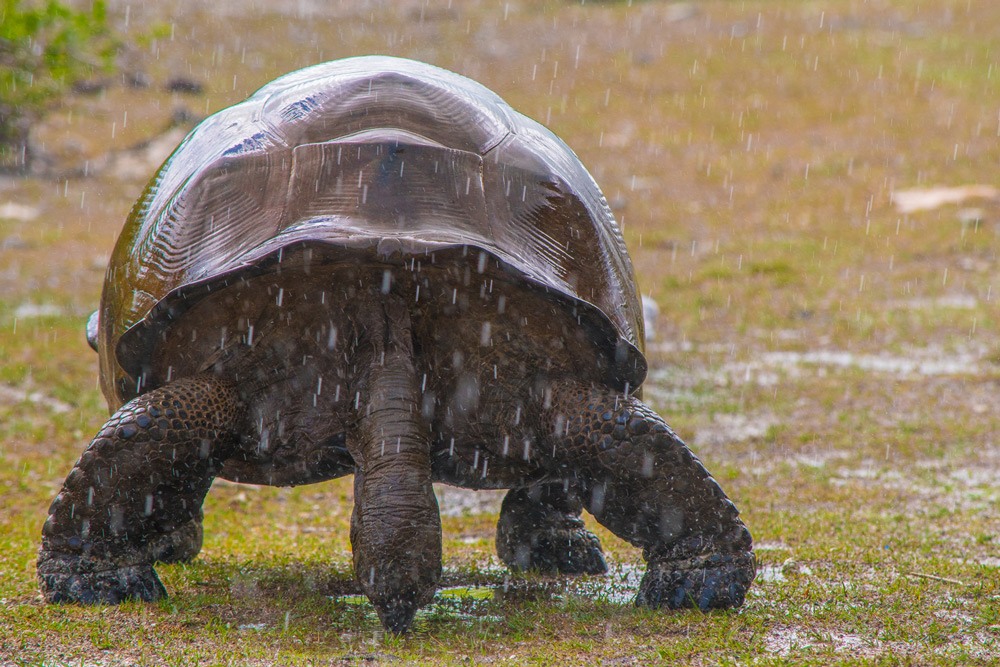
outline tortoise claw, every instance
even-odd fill
[[[405,600],[401,598],[396,598],[384,606],[374,605],[384,628],[391,633],[398,635],[404,634],[409,630],[419,606],[412,600]]]
[[[587,529],[580,516],[582,505],[574,489],[564,489],[561,483],[512,489],[504,499],[496,531],[496,547],[499,559],[513,571],[534,571],[546,574],[604,574],[607,570],[599,538]]]
[[[149,546],[149,557],[151,561],[165,563],[184,563],[193,560],[201,550],[203,538],[203,531],[201,518],[197,517],[179,526],[176,530],[162,536]]]
[[[118,604],[127,600],[155,601],[168,596],[151,564],[145,563],[101,568],[101,564],[90,562],[82,556],[43,551],[39,555],[37,568],[39,585],[47,602],[54,603],[104,604]]]
[[[640,585],[635,604],[642,607],[675,609],[696,607],[702,610],[732,608],[741,606],[756,572],[755,559],[751,551],[737,554],[715,554],[697,559],[686,559],[682,561],[651,561]]]
[[[585,528],[582,521],[577,517],[558,516],[525,530],[516,530],[502,521],[498,525],[498,553],[502,561],[513,571],[535,571],[547,574],[582,574],[599,575],[607,572],[607,567],[598,537]]]

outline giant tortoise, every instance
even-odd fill
[[[242,483],[290,486],[354,475],[354,505],[350,533],[356,579],[389,631],[405,632],[418,608],[432,600],[441,574],[441,524],[433,482],[477,489],[507,489],[497,529],[497,554],[511,569],[595,573],[606,570],[599,542],[579,518],[584,507],[614,534],[641,548],[648,566],[635,601],[643,606],[721,608],[741,605],[755,572],[751,536],[714,478],[639,394],[646,373],[640,300],[623,238],[599,188],[572,151],[546,128],[514,111],[495,94],[467,78],[426,64],[390,57],[358,57],[312,66],[274,80],[245,101],[212,115],[191,132],[154,177],[128,217],[109,263],[99,310],[87,326],[100,358],[100,381],[112,416],[85,450],[50,507],[38,559],[39,584],[48,602],[108,602],[165,597],[153,563],[189,560],[201,549],[202,502],[215,476]]]

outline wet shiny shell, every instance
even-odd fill
[[[612,362],[608,382],[632,392],[646,376],[641,309],[631,264],[619,229],[597,185],[572,151],[546,128],[515,111],[488,89],[462,76],[422,63],[390,57],[359,57],[309,67],[274,80],[245,101],[212,115],[193,130],[156,174],[128,218],[109,263],[101,305],[98,339],[102,387],[111,408],[167,380],[148,375],[148,361],[165,326],[222,286],[278,268],[289,247],[319,246],[327,262],[405,266],[416,259],[434,262],[434,253],[471,255],[470,263],[481,272],[487,260],[502,279],[554,298],[587,324]]]

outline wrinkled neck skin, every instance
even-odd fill
[[[358,368],[356,426],[346,445],[355,462],[355,499],[351,529],[355,574],[362,589],[373,604],[386,628],[403,633],[409,626],[417,609],[431,601],[441,575],[441,522],[431,479],[429,431],[421,427],[417,377],[414,365],[411,325],[407,305],[397,296],[373,293],[357,317],[353,359]]]

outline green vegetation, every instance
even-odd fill
[[[24,168],[29,160],[28,134],[31,125],[45,115],[53,101],[69,90],[75,81],[110,69],[117,45],[108,26],[104,0],[94,0],[89,11],[81,11],[55,0],[37,3],[20,0],[1,0],[0,5],[0,164]]]
[[[101,97],[72,97],[36,126],[45,148],[69,166],[90,160],[91,175],[57,182],[28,178],[3,183],[0,200],[38,208],[37,218],[0,217],[0,665],[534,664],[539,665],[993,665],[1000,659],[1000,462],[998,260],[1000,201],[986,196],[906,214],[895,203],[900,189],[997,183],[1000,4],[983,0],[834,0],[821,4],[787,0],[664,2],[423,2],[363,11],[335,2],[304,16],[271,7],[233,15],[168,0],[162,7],[131,5],[133,30],[172,20],[172,31],[146,43],[135,64],[159,84],[179,72],[206,83],[203,99],[111,85]],[[730,613],[643,612],[626,603],[641,571],[641,554],[591,522],[604,541],[612,571],[606,578],[575,580],[509,576],[492,555],[496,503],[463,511],[445,498],[445,592],[422,614],[411,637],[388,639],[353,584],[348,530],[353,496],[350,479],[287,490],[216,483],[206,506],[206,548],[192,564],[158,568],[172,597],[159,604],[93,608],[45,606],[36,591],[34,561],[46,508],[86,443],[106,417],[82,326],[99,299],[103,261],[145,179],[95,167],[109,150],[123,151],[167,125],[177,105],[200,115],[238,101],[276,75],[320,60],[375,52],[420,58],[477,78],[566,139],[595,176],[623,224],[642,290],[661,306],[645,396],[692,446],[742,511],[756,541],[761,573],[744,608]]]

